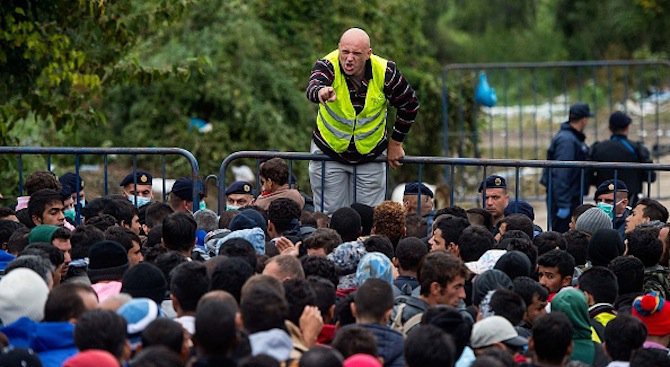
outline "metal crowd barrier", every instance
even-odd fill
[[[641,141],[651,150],[655,162],[659,162],[660,155],[670,153],[670,122],[667,117],[670,112],[670,60],[650,61],[617,60],[609,61],[454,64],[445,66],[442,73],[442,97],[443,151],[445,156],[496,158],[511,159],[544,159],[552,137],[558,130],[561,123],[567,120],[569,105],[579,101],[587,103],[596,114],[584,132],[589,145],[597,141],[608,139],[610,134],[607,128],[609,115],[616,110],[621,110],[629,114],[633,119],[629,134],[630,140]],[[492,107],[483,107],[472,101],[478,81],[476,76],[481,72],[486,73],[489,85],[496,90],[497,104]],[[542,189],[534,188],[536,195],[542,195]],[[657,186],[660,191],[660,179]]]
[[[57,155],[64,155],[73,156],[74,160],[74,173],[80,176],[81,162],[82,157],[92,155],[103,156],[103,195],[109,194],[108,178],[109,170],[109,155],[121,155],[132,156],[132,173],[138,169],[137,160],[138,156],[145,155],[161,156],[161,163],[160,172],[162,177],[166,177],[167,172],[165,156],[172,155],[180,156],[186,159],[190,163],[191,176],[195,183],[199,177],[199,163],[193,154],[185,149],[177,148],[120,148],[68,147],[0,147],[0,154],[12,155],[16,155],[19,178],[18,183],[18,191],[19,195],[23,195],[24,187],[24,156],[29,155],[46,155],[46,169],[51,171],[52,167],[52,156]],[[193,198],[193,208],[195,212],[199,206],[198,194],[196,185],[194,185]],[[163,193],[166,192],[165,180],[163,180]]]
[[[608,163],[600,162],[503,159],[455,158],[418,156],[408,156],[401,160],[405,164],[402,169],[406,169],[411,165],[417,166],[417,173],[416,180],[420,181],[424,180],[423,174],[425,166],[442,166],[449,171],[449,180],[445,183],[450,189],[450,204],[475,198],[472,202],[483,207],[485,203],[483,195],[476,192],[479,184],[488,175],[502,173],[507,176],[508,191],[510,195],[510,202],[517,200],[524,200],[529,196],[523,193],[527,189],[523,179],[526,175],[522,170],[529,169],[552,169],[575,168],[580,169],[580,188],[574,188],[579,191],[583,203],[583,197],[588,193],[583,190],[588,170],[599,169],[613,169],[615,180],[620,170],[640,170],[647,171],[647,177],[651,177],[651,172],[670,171],[670,164],[650,163],[646,164],[634,163]],[[220,214],[225,208],[226,174],[230,165],[235,161],[242,159],[256,159],[256,161],[277,157],[287,160],[291,171],[295,161],[333,161],[328,155],[300,152],[240,151],[230,155],[223,160],[219,170],[218,183],[218,201]],[[551,198],[552,190],[551,174],[549,176],[548,188],[546,197]],[[551,223],[554,213],[547,212],[547,228],[551,230]],[[646,182],[646,196],[651,196],[651,183]],[[386,157],[380,156],[374,161],[379,162],[386,162]],[[322,211],[320,207],[315,207],[315,211]],[[387,199],[389,193],[387,180]],[[474,169],[474,173],[466,170]]]

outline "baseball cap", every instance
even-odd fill
[[[594,117],[593,113],[591,113],[589,105],[584,103],[576,103],[571,106],[569,110],[569,121],[577,120],[588,117]]]
[[[527,345],[528,341],[526,338],[520,337],[512,324],[508,320],[503,317],[494,315],[486,318],[474,324],[471,337],[471,348],[476,349],[485,347],[501,342],[514,347],[522,347]]]

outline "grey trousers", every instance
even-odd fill
[[[342,207],[349,206],[354,203],[360,203],[374,207],[384,201],[386,188],[386,164],[373,162],[356,165],[348,165],[333,161],[309,161],[309,174],[313,197],[315,211],[322,211],[329,214]],[[312,141],[310,149],[311,154],[322,154],[319,149]]]

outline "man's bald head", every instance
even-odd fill
[[[366,63],[369,59],[372,52],[370,45],[370,39],[366,32],[358,28],[351,28],[344,32],[340,39],[339,48],[339,62],[341,67],[345,74],[360,79],[364,78],[365,72],[365,67]]]
[[[359,28],[350,28],[343,33],[340,39],[340,45],[344,42],[354,42],[361,43],[361,45],[367,48],[370,48],[370,39],[367,33],[363,30]]]

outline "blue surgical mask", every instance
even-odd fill
[[[76,212],[74,208],[70,208],[65,210],[64,211],[64,216],[68,219],[72,220],[73,221],[75,220]]]
[[[199,210],[202,210],[207,209],[206,203],[203,199],[201,202],[200,200],[199,206]]]
[[[86,204],[86,203],[85,199],[80,199],[80,202],[81,208],[84,208]]]
[[[138,208],[150,203],[152,199],[143,197],[140,196],[128,195],[128,200],[132,203]],[[135,198],[137,198],[137,202],[135,205]]]
[[[608,217],[612,220],[614,217],[614,206],[615,205],[602,202],[598,202],[600,203],[597,203],[597,208],[598,208],[608,215]]]
[[[239,206],[227,204],[226,207],[226,211],[239,210],[240,207]]]

